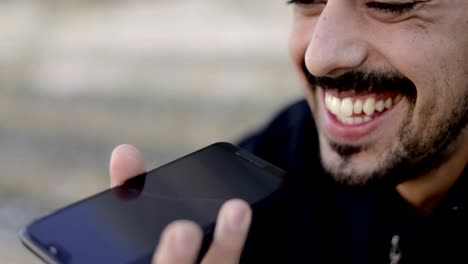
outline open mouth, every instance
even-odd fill
[[[330,137],[338,141],[343,141],[352,144],[360,140],[378,130],[385,131],[385,127],[392,125],[397,111],[395,111],[397,107],[402,100],[403,96],[400,92],[390,91],[378,93],[371,93],[339,92],[320,89],[325,110],[325,127]]]
[[[319,111],[321,125],[323,126],[325,135],[332,141],[336,143],[353,144],[372,144],[371,140],[391,135],[396,129],[400,129],[403,120],[408,119],[409,110],[416,103],[417,93],[416,86],[409,78],[395,70],[389,69],[380,70],[360,69],[349,71],[339,76],[315,76],[308,71],[307,66],[303,63],[303,71],[312,91],[316,96],[317,102],[322,111]]]
[[[346,125],[356,125],[368,122],[392,108],[400,102],[402,95],[398,93],[368,94],[368,95],[340,97],[337,95],[327,91],[325,94],[325,106],[328,111],[333,114],[338,121]]]

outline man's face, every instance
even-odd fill
[[[360,185],[409,169],[418,174],[437,166],[459,147],[459,143],[468,137],[467,127],[468,111],[468,0],[381,0],[377,1],[363,0],[298,0],[294,3],[294,24],[290,42],[290,51],[294,62],[302,77],[308,100],[318,127],[322,161],[326,169],[339,181],[356,185]],[[408,178],[392,179],[401,182]]]

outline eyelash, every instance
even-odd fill
[[[386,13],[401,14],[410,11],[415,8],[415,7],[419,2],[400,3],[400,4],[395,3],[375,2],[371,2],[366,4],[368,8],[370,8],[374,9],[379,12]]]
[[[397,3],[375,2],[370,2],[366,4],[367,7],[375,10],[382,13],[388,13],[401,14],[405,12],[407,12],[413,9],[419,2],[420,1],[414,1],[416,2],[402,3]],[[326,1],[321,0],[323,1],[316,2],[316,0],[290,0],[286,3],[289,4],[305,4],[303,5],[309,4],[313,5],[314,4],[326,4]]]

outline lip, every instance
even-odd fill
[[[349,125],[344,124],[337,120],[337,119],[325,106],[325,93],[322,88],[318,88],[319,96],[321,102],[320,104],[323,111],[325,129],[330,138],[338,142],[355,143],[362,141],[370,137],[378,131],[382,129],[385,125],[389,124],[388,120],[389,120],[400,105],[401,101],[396,105],[381,114],[374,117],[371,121],[359,124]]]

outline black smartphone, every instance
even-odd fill
[[[26,227],[20,234],[23,244],[44,261],[50,263],[149,263],[162,231],[167,224],[178,219],[187,219],[195,221],[203,227],[205,235],[204,249],[210,240],[218,211],[225,201],[232,198],[240,198],[249,202],[253,210],[272,206],[280,197],[281,190],[288,184],[290,178],[285,171],[229,143],[216,143],[158,168],[130,179],[122,185],[105,191],[61,209],[37,220]]]

